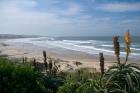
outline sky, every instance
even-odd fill
[[[124,35],[125,32],[129,29],[132,35],[140,35],[140,0],[0,0],[0,34],[26,34],[35,35],[56,36],[111,36],[116,34],[120,35]]]

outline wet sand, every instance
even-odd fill
[[[27,57],[29,59],[35,58],[39,61],[37,62],[43,62],[42,59],[43,59],[42,52],[44,49],[46,52],[48,57],[51,57],[55,59],[59,59],[60,60],[59,65],[61,65],[61,70],[65,70],[66,71],[71,69],[86,68],[94,68],[99,71],[100,68],[99,55],[92,55],[82,52],[70,50],[58,47],[47,46],[45,47],[39,47],[32,44],[26,43],[8,43],[7,45],[9,46],[4,46],[0,45],[0,48],[1,54],[4,54],[9,56],[9,58],[20,58]],[[105,59],[105,67],[106,69],[114,64],[116,64],[115,61],[116,60],[115,56],[112,56],[104,55]],[[77,67],[74,63],[75,63],[75,61],[81,62],[82,64]],[[124,59],[124,58],[121,58],[123,63]],[[136,62],[138,61],[137,59]]]

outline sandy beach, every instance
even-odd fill
[[[8,55],[9,58],[20,58],[27,57],[29,61],[30,60],[33,60],[31,59],[36,58],[38,62],[43,62],[42,59],[43,61],[42,51],[45,50],[47,54],[47,56],[55,59],[59,60],[59,61],[58,65],[62,65],[61,66],[60,70],[65,71],[72,70],[80,68],[95,68],[98,72],[100,68],[99,55],[92,55],[87,53],[76,51],[66,49],[58,47],[53,47],[49,46],[43,47],[39,47],[29,43],[18,43],[4,42],[8,45],[5,46],[1,45],[0,46],[1,55]],[[105,59],[105,67],[106,69],[114,64],[115,64],[115,56],[112,56],[104,55]],[[75,64],[75,62],[81,62],[82,64],[77,67]],[[125,59],[121,58],[123,63],[124,60]]]

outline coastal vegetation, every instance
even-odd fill
[[[58,65],[56,65],[57,61],[58,60],[55,60],[50,57],[48,57],[46,51],[43,51],[43,60],[44,64],[41,64],[37,62],[35,58],[30,62],[28,62],[27,58],[22,58],[22,62],[14,61],[16,60],[11,60],[5,57],[0,57],[0,93],[140,93],[140,65],[135,63],[128,63],[129,56],[131,52],[130,48],[131,44],[131,39],[129,31],[128,31],[125,36],[126,49],[126,58],[124,62],[123,63],[120,59],[120,47],[119,38],[118,36],[114,36],[114,41],[113,39],[114,46],[114,50],[116,58],[115,65],[112,66],[107,69],[105,69],[105,62],[103,53],[99,54],[100,67],[100,71],[95,71],[94,69],[84,68],[78,69],[72,72],[68,72],[60,71]],[[75,62],[76,67],[77,65],[83,65],[79,62]]]

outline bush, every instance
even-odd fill
[[[45,87],[51,91],[53,93],[57,93],[58,89],[58,87],[62,86],[65,82],[65,77],[57,75],[53,76],[54,75],[51,75],[48,74],[44,76],[43,79]]]
[[[106,88],[107,86],[108,90],[113,91],[117,90],[118,91],[125,91],[122,93],[126,92],[131,93],[140,93],[137,91],[140,91],[140,66],[137,64],[132,63],[130,64],[121,64],[117,66],[113,66],[108,70],[104,76],[105,81],[104,79],[105,82],[106,80],[105,84],[106,82]]]
[[[67,81],[64,85],[59,88],[58,93],[97,93],[100,89],[100,74],[96,72],[92,72],[91,74],[88,70],[89,69],[80,69],[74,72],[68,73],[67,74],[66,79]]]
[[[34,71],[31,67],[31,66],[26,64],[24,65],[12,63],[10,60],[4,58],[0,58],[0,93],[43,93],[47,92],[47,91],[44,86],[42,81],[43,81],[41,77],[42,77],[42,74],[39,73]]]

